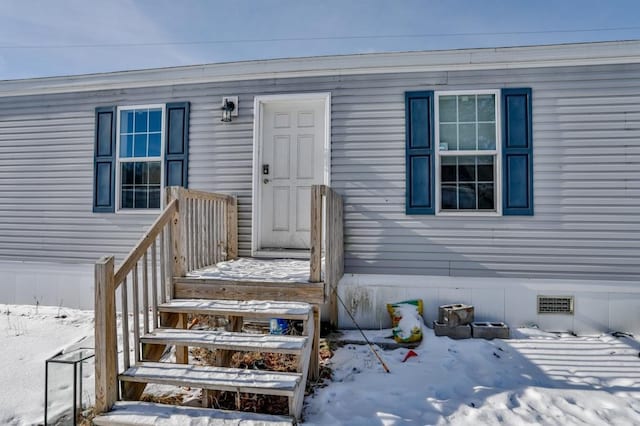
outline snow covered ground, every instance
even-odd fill
[[[0,425],[25,425],[42,424],[44,417],[45,360],[61,352],[83,347],[93,347],[93,312],[54,307],[15,305],[0,305]],[[83,371],[90,386],[84,396],[86,400],[93,400],[93,385],[91,381],[93,374],[93,363]],[[58,404],[52,407],[54,414],[62,409]]]
[[[514,338],[509,340],[454,340],[434,336],[433,331],[425,328],[423,342],[414,350],[418,355],[402,363],[408,349],[378,350],[392,372],[386,374],[367,346],[349,344],[337,349],[332,360],[334,380],[305,401],[305,425],[369,425],[484,424],[617,425],[640,424],[640,343],[633,338],[611,336],[579,337],[546,333],[533,329],[522,329],[512,332]],[[0,425],[29,425],[43,422],[44,360],[66,348],[92,345],[93,313],[54,307],[0,305],[0,346],[4,349],[0,354]],[[367,332],[374,341],[384,341],[390,330]],[[347,341],[360,340],[357,333],[348,330],[343,337]]]
[[[639,345],[636,340],[605,335],[594,337],[578,337],[546,333],[533,329],[515,330],[513,339],[488,341],[472,339],[456,341],[434,335],[432,330],[425,329],[423,343],[414,350],[418,355],[403,362],[407,349],[380,352],[392,372],[386,374],[367,345],[348,345],[337,351],[333,357],[334,381],[308,400],[305,417],[308,424],[337,425],[416,425],[439,424],[480,425],[523,425],[527,424],[562,425],[640,425],[640,370]],[[352,331],[343,336],[348,340],[358,339]],[[382,332],[369,332],[373,340],[379,339]]]
[[[308,282],[309,276],[309,260],[287,259],[241,258],[222,262],[215,265],[189,272],[187,275],[191,277],[212,278],[232,280],[262,280],[278,282]]]

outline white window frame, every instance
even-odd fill
[[[434,95],[435,159],[435,191],[436,209],[435,214],[439,216],[467,216],[481,217],[502,216],[502,162],[501,119],[500,90],[460,90],[456,91],[436,91]],[[481,95],[485,95],[490,94],[495,96],[496,140],[496,150],[455,151],[455,154],[451,154],[452,151],[441,151],[449,154],[441,154],[440,147],[440,143],[439,100],[440,96]],[[495,187],[495,210],[453,211],[443,211],[441,205],[441,156],[460,156],[456,154],[464,155],[473,156],[495,155],[495,169],[494,173]]]
[[[164,207],[165,173],[164,167],[165,159],[166,104],[145,104],[143,105],[138,105],[118,106],[116,113],[116,184],[116,189],[115,194],[116,200],[116,213],[133,214],[139,214],[156,213],[162,211]],[[161,109],[162,113],[161,124],[161,138],[160,155],[159,159],[161,167],[160,188],[160,206],[158,209],[152,208],[145,209],[127,208],[121,208],[121,162],[146,161],[157,161],[159,157],[133,157],[129,160],[121,161],[120,154],[120,145],[121,111],[136,110],[139,109]]]

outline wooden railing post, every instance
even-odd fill
[[[226,260],[236,259],[238,256],[238,211],[237,198],[233,197],[226,200],[226,229],[227,233],[226,237],[227,241],[227,247]]]
[[[185,200],[185,198],[182,193],[183,189],[180,187],[168,187],[168,199],[171,200],[175,199],[178,200],[178,208],[171,222],[171,240],[172,274],[169,278],[170,283],[173,277],[184,277],[186,274],[186,264],[187,240],[186,242],[187,235],[185,227],[186,223],[186,214],[187,210]],[[172,298],[172,290],[169,294],[169,298]]]
[[[313,185],[311,189],[311,195],[310,244],[310,282],[321,282],[322,244],[322,201],[323,185]]]
[[[117,342],[114,273],[114,256],[102,257],[95,263],[95,381],[96,399],[95,408],[97,413],[107,412],[117,399],[118,394],[117,387]]]
[[[326,192],[326,237],[325,260],[325,287],[327,292],[326,296],[329,304],[329,317],[330,325],[334,328],[338,328],[338,314],[337,287],[339,282],[343,275],[344,254],[343,241],[343,204],[342,197],[333,190],[329,188]]]

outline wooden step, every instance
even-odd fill
[[[144,402],[130,401],[120,401],[115,403],[111,411],[93,419],[94,424],[100,426],[169,426],[182,425],[215,426],[238,426],[252,424],[268,426],[293,426],[293,420],[288,417],[253,413],[168,405]]]
[[[220,367],[193,365],[144,362],[127,370],[119,376],[120,381],[143,383],[153,383],[178,386],[187,386],[204,389],[274,395],[281,395],[293,397],[302,380],[302,374]]]
[[[252,318],[277,318],[297,320],[307,320],[312,313],[312,307],[309,303],[297,302],[259,301],[255,300],[245,301],[223,300],[183,299],[174,299],[169,302],[161,304],[157,307],[160,312],[171,313],[184,313],[208,315],[221,315],[238,316]]]
[[[252,352],[266,352],[301,355],[310,338],[306,336],[296,336],[243,333],[209,330],[158,329],[153,332],[141,337],[141,342],[145,344],[158,344],[176,346],[182,346],[239,351]]]

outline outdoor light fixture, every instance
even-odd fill
[[[222,113],[222,117],[221,122],[231,122],[233,116],[238,117],[238,96],[225,96],[222,100],[222,108],[221,106]]]

